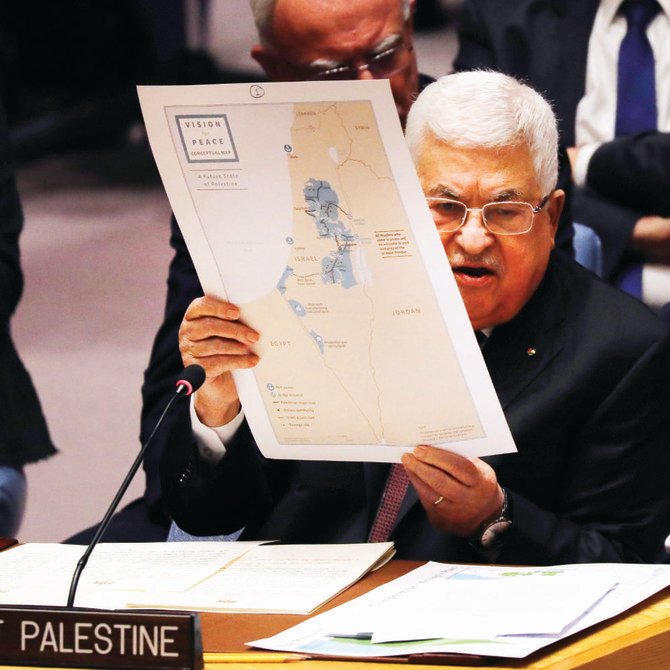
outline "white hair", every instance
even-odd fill
[[[249,0],[254,19],[261,43],[265,46],[270,45],[272,41],[273,19],[277,0]],[[403,14],[404,20],[409,20],[411,13],[411,0],[395,0],[402,4]],[[331,0],[331,2],[345,1],[347,0]]]
[[[430,134],[439,140],[457,147],[475,147],[498,148],[526,143],[532,158],[536,178],[543,193],[548,194],[556,187],[558,172],[558,136],[556,119],[550,105],[537,91],[513,78],[500,73],[487,71],[467,71],[444,76],[424,89],[410,109],[406,126],[406,139],[415,161],[421,152],[424,139]]]

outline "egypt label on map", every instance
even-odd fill
[[[139,88],[140,98],[152,149],[170,200],[205,292],[238,304],[244,321],[262,334],[256,349],[261,361],[254,369],[234,373],[246,419],[260,448],[267,457],[327,460],[399,461],[401,454],[417,444],[434,444],[469,455],[504,453],[515,449],[409,157],[387,82],[369,81]]]

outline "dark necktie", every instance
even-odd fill
[[[626,0],[619,11],[627,17],[627,32],[620,46],[618,65],[617,98],[615,133],[617,137],[657,129],[657,112],[655,82],[655,64],[653,51],[646,34],[647,27],[661,9],[656,0]]]
[[[374,523],[370,532],[369,539],[370,542],[382,542],[387,541],[397,517],[399,510],[409,484],[409,480],[402,464],[397,463],[392,465],[384,490]]]
[[[477,330],[475,333],[476,338],[479,345],[480,349],[484,349],[483,348],[486,343],[488,338],[486,334],[481,331]]]
[[[657,115],[654,54],[646,34],[647,27],[661,9],[656,0],[625,0],[619,11],[627,17],[627,32],[620,46],[618,65],[617,98],[615,136],[619,137],[657,129]],[[637,298],[642,298],[642,265],[638,262],[625,264],[614,280],[617,286]]]

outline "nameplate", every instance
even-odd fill
[[[149,670],[200,670],[204,667],[199,616],[193,613],[177,613],[92,610],[81,608],[60,608],[0,606],[0,658],[3,664],[53,667],[127,669],[140,667]]]

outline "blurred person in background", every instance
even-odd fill
[[[51,440],[38,398],[30,377],[20,359],[12,341],[10,331],[10,319],[16,308],[23,290],[23,280],[18,242],[23,225],[23,215],[15,183],[13,168],[10,156],[9,137],[4,108],[0,103],[0,537],[13,537],[18,530],[26,504],[27,488],[23,467],[27,464],[46,458],[54,454],[56,450]]]

